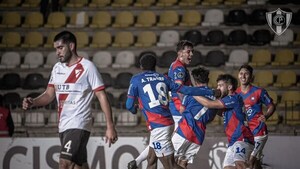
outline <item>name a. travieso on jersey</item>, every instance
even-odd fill
[[[148,76],[150,77],[143,78],[141,79],[141,83],[146,83],[152,81],[164,81],[164,77],[158,76],[160,75],[153,73],[155,74],[147,74],[144,76]]]

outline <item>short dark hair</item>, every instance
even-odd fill
[[[144,55],[140,58],[140,65],[143,70],[155,70],[156,62],[156,57],[153,55],[148,53]]]
[[[239,71],[244,68],[245,69],[250,72],[250,75],[253,75],[253,69],[250,65],[246,64],[243,64],[239,69]]]
[[[218,76],[217,81],[217,82],[221,81],[221,80],[226,82],[227,83],[232,85],[232,89],[234,92],[237,88],[238,82],[236,78],[229,74],[222,74]]]
[[[208,83],[209,81],[209,71],[203,67],[200,67],[192,70],[192,75],[195,81],[195,82],[200,83]]]
[[[74,43],[75,45],[75,49],[77,45],[77,41],[76,38],[74,34],[68,31],[63,31],[59,33],[54,37],[54,42],[61,40],[62,40],[63,43]]]
[[[176,50],[177,52],[184,49],[186,45],[187,46],[193,48],[194,47],[193,43],[187,40],[182,40],[178,42],[177,45]]]

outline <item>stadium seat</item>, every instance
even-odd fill
[[[126,107],[127,93],[128,92],[122,92],[119,96],[116,103],[117,103],[116,106],[117,109],[125,109]]]
[[[119,112],[118,113],[117,121],[116,125],[119,126],[134,126],[138,125],[138,116],[134,114],[131,113],[131,112],[124,110]]]
[[[77,41],[77,48],[83,48],[88,46],[89,44],[89,38],[87,32],[79,31],[81,32],[74,32],[75,37],[76,35]]]
[[[295,62],[294,61],[294,65],[300,65],[300,56],[299,54]]]
[[[105,113],[101,111],[96,110],[92,112],[93,116],[93,120],[94,118],[93,122],[93,126],[97,127],[102,126],[106,126],[106,122],[107,122],[106,120]]]
[[[40,0],[24,0],[24,1],[21,6],[24,7],[39,7],[40,3]]]
[[[255,51],[254,50],[254,54],[253,52],[251,63],[250,61],[249,65],[254,66],[263,66],[267,65],[271,63],[271,52],[269,50],[265,49],[259,49]]]
[[[171,63],[175,61],[177,57],[177,52],[172,50],[168,51],[163,52],[163,54],[159,57],[157,59],[157,66],[163,68],[169,68],[171,64]]]
[[[259,72],[255,73],[254,80],[254,82],[253,83],[258,86],[262,87],[266,87],[271,86],[274,82],[274,76],[272,71],[266,70],[260,70]]]
[[[111,25],[112,22],[111,15],[109,12],[105,11],[99,11],[94,14],[96,15],[93,15],[91,25],[90,23],[89,27],[94,28],[105,28]]]
[[[32,73],[28,74],[25,78],[24,83],[22,87],[24,89],[28,90],[32,90],[42,88],[46,88],[46,80],[43,76],[42,74],[38,73]]]
[[[177,2],[177,0],[157,0],[156,6],[163,7],[167,7],[175,5]]]
[[[292,64],[294,61],[294,52],[292,50],[288,49],[281,49],[277,51],[276,51],[275,55],[274,60],[271,64],[273,66],[284,66]]]
[[[143,31],[138,34],[136,43],[134,45],[137,47],[148,47],[155,46],[157,41],[157,38],[155,32],[151,31]]]
[[[219,4],[223,3],[223,0],[203,0],[201,4],[205,6],[219,5]]]
[[[280,103],[277,105],[280,107],[290,108],[294,108],[295,106],[299,105],[300,101],[300,92],[298,91],[284,91],[282,94]]]
[[[114,41],[112,45],[114,47],[128,47],[134,44],[134,37],[132,33],[133,32],[125,31],[119,31],[121,32],[117,32],[115,36]]]
[[[266,14],[268,11],[267,9],[261,8],[257,8],[255,9],[251,12],[252,13],[248,15],[248,20],[247,18],[248,24],[249,25],[265,25],[267,22],[266,18]]]
[[[21,99],[20,95],[16,92],[8,92],[10,93],[5,93],[3,96],[3,103],[4,107],[7,107],[11,109],[12,110],[14,110],[21,107]]]
[[[272,36],[269,30],[265,29],[261,29],[254,31],[252,35],[249,40],[249,45],[261,46],[264,45],[269,44],[272,39]]]
[[[233,45],[235,46],[242,45],[248,42],[248,36],[246,31],[242,29],[237,29],[239,30],[234,30],[230,32],[227,38],[226,43],[228,45]]]
[[[111,1],[112,0],[91,0],[90,4],[89,2],[89,7],[104,7],[110,5]]]
[[[202,56],[201,52],[196,50],[194,50],[191,62],[188,66],[189,67],[195,67],[201,65],[203,65],[205,60],[204,56]]]
[[[25,35],[24,40],[24,41],[21,45],[21,47],[26,48],[34,48],[41,47],[43,44],[43,36],[41,32],[29,32]]]
[[[49,32],[48,36],[47,37],[46,44],[45,42],[44,47],[49,48],[53,48],[54,41],[54,37],[60,32]]]
[[[200,24],[202,20],[202,18],[201,13],[200,13],[196,10],[188,10],[184,12],[182,16],[181,23],[180,21],[179,26],[183,26],[187,27],[196,26],[200,25]]]
[[[180,6],[184,6],[182,7],[189,6],[195,6],[200,4],[201,0],[179,0],[181,1],[177,4]]]
[[[129,11],[120,11],[120,12],[116,14],[115,18],[115,22],[111,25],[114,27],[119,28],[124,28],[132,26],[134,23],[134,18],[133,14]]]
[[[41,52],[34,51],[26,53],[25,57],[24,55],[24,60],[23,64],[20,65],[21,68],[37,68],[43,65],[44,64],[44,60],[43,55]]]
[[[294,41],[293,40],[293,45],[298,46],[300,45],[300,31],[298,31],[296,35],[296,37]]]
[[[224,3],[226,5],[241,5],[245,3],[247,1],[245,0],[225,0]]]
[[[202,22],[202,26],[218,26],[224,22],[224,14],[222,10],[218,9],[210,9],[208,10],[207,10],[204,16],[204,21]]]
[[[58,62],[58,58],[57,57],[56,52],[50,52],[46,57],[46,63],[42,66],[45,68],[51,68]]]
[[[23,126],[24,122],[24,118],[22,117],[22,113],[13,111],[12,110],[11,114],[14,124],[14,126],[19,128],[19,127]]]
[[[44,19],[42,14],[39,12],[31,12],[26,15],[24,23],[23,22],[22,27],[27,28],[37,28],[42,27],[44,23]]]
[[[117,53],[115,61],[112,65],[113,68],[128,68],[134,65],[135,63],[135,56],[133,52],[131,51],[119,51],[121,52]]]
[[[0,28],[12,28],[17,27],[21,25],[21,16],[19,12],[6,12],[4,13],[3,13],[2,17],[2,21],[0,25]]]
[[[21,87],[22,80],[21,79],[20,75],[17,73],[5,73],[2,78],[1,81],[1,85],[0,85],[1,90],[13,90],[18,88]]]
[[[152,11],[145,11],[141,12],[141,13],[137,15],[137,20],[134,26],[137,27],[150,27],[155,25],[156,23],[156,16],[154,12]]]
[[[21,0],[2,0],[0,4],[0,7],[16,7],[21,4]]]
[[[205,36],[203,41],[203,45],[211,46],[212,45],[216,46],[220,45],[224,42],[225,38],[225,36],[223,32],[224,31],[218,30],[212,30],[208,32],[206,36]]]
[[[226,58],[223,52],[219,50],[211,50],[213,51],[209,51],[206,56],[205,63],[206,66],[218,67],[224,65],[226,61]]]
[[[290,125],[294,125],[299,126],[300,124],[300,111],[298,110],[291,110],[293,111],[289,110],[291,111],[287,111],[285,115],[285,118],[286,124]]]
[[[17,52],[5,52],[1,57],[0,69],[13,69],[17,67],[21,64],[21,57],[19,53]]]
[[[47,126],[50,127],[54,127],[58,126],[59,116],[58,118],[58,113],[56,112],[50,112],[48,117]]]
[[[61,12],[51,12],[48,17],[47,22],[44,26],[46,28],[60,28],[65,26],[66,24],[66,17],[65,13]]]
[[[74,28],[83,28],[87,26],[89,22],[89,18],[86,12],[84,12],[80,11],[82,12],[75,12],[71,14],[70,21],[68,25],[67,23],[67,27]]]
[[[292,43],[294,39],[294,34],[293,30],[289,29],[287,29],[286,31],[279,36],[277,35],[275,35],[273,41],[271,41],[271,45],[274,46],[286,46]]]
[[[111,32],[103,31],[97,31],[99,32],[95,32],[93,36],[92,42],[89,46],[93,48],[105,48],[111,45],[112,43],[112,37],[110,33]]]
[[[157,46],[161,47],[170,46],[174,46],[179,42],[180,38],[179,32],[174,30],[168,30],[161,32],[159,40],[157,44]]]
[[[75,8],[87,6],[88,2],[88,0],[69,0],[67,4],[66,3],[66,7]]]
[[[218,87],[217,86],[217,79],[219,75],[224,74],[225,74],[225,72],[221,70],[211,70],[209,74],[209,81],[208,86],[214,88]]]
[[[21,35],[17,32],[4,32],[0,45],[0,48],[8,48],[20,46],[21,42]]]
[[[273,86],[278,87],[287,87],[296,86],[297,82],[297,76],[295,71],[291,70],[283,70],[285,71],[280,71],[277,76],[276,82],[273,85]]]
[[[189,31],[185,32],[182,39],[185,40],[187,40],[193,43],[194,46],[196,46],[202,43],[202,35],[200,31],[198,30],[187,30]]]
[[[112,87],[113,85],[113,79],[109,73],[101,73],[101,76],[105,85],[105,88]],[[111,105],[113,104],[112,102]]]
[[[178,24],[179,22],[179,16],[177,12],[178,11],[172,10],[167,10],[160,13],[159,18],[159,20],[157,24],[158,27],[172,27]]]
[[[148,7],[152,5],[155,5],[153,4],[157,1],[155,0],[136,0],[134,4],[134,6],[139,7]]]
[[[114,86],[112,86],[116,89],[128,89],[130,83],[131,77],[132,79],[133,74],[129,72],[122,72],[120,73],[116,76]]]
[[[25,126],[30,127],[41,127],[45,125],[45,118],[43,110],[38,109],[38,110],[27,112],[25,115]]]
[[[114,0],[112,4],[110,5],[113,7],[124,7],[131,6],[133,4],[133,0]]]
[[[99,68],[106,68],[111,66],[112,64],[112,56],[110,52],[106,51],[100,51],[96,52],[93,56],[92,60],[95,65]]]
[[[247,15],[245,11],[241,9],[233,9],[235,10],[230,10],[228,14],[228,15],[225,20],[225,24],[229,26],[238,26],[242,25],[247,22]]]
[[[235,49],[230,52],[228,61],[226,62],[225,63],[226,66],[240,67],[241,66],[244,64],[249,62],[249,56],[248,51],[247,51],[243,49]]]
[[[278,102],[278,96],[276,91],[268,91],[269,96],[272,98],[274,104],[277,104]]]
[[[298,9],[297,12],[294,13],[292,18],[292,22],[291,20],[292,24],[296,25],[300,25],[300,9]]]
[[[277,125],[279,122],[278,113],[275,111],[272,116],[268,118],[269,119],[265,121],[267,122],[265,122],[268,126],[271,125]],[[270,131],[269,127],[268,130]]]
[[[90,59],[88,53],[85,51],[77,51],[78,56],[85,57],[83,58]]]
[[[266,4],[268,0],[248,0],[247,3],[249,5],[265,5]]]

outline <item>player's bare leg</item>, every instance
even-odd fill
[[[174,154],[170,154],[170,155],[162,157],[159,157],[159,159],[163,165],[165,169],[184,169],[175,162]]]
[[[60,158],[59,161],[59,169],[75,169],[76,164],[73,162],[69,160],[63,159]]]
[[[235,161],[236,169],[246,169],[246,165],[244,161]]]
[[[153,148],[149,147],[149,150],[147,158],[147,163],[148,161],[147,165],[147,169],[157,169],[157,158],[155,152]]]
[[[250,158],[249,162],[250,166],[250,169],[262,169],[261,162],[260,160],[259,160],[255,157],[251,155]]]
[[[177,164],[182,167],[182,168],[187,169],[188,162],[186,161],[188,160],[177,160]]]

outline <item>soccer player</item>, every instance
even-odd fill
[[[229,142],[224,161],[223,165],[224,169],[246,169],[246,163],[253,149],[254,143],[254,138],[252,133],[250,129],[244,123],[246,116],[243,110],[244,103],[242,97],[238,94],[234,93],[237,87],[237,80],[232,76],[228,74],[218,75],[217,82],[217,87],[221,92],[221,99],[216,100],[212,101],[206,98],[199,96],[194,96],[194,98],[204,106],[208,108],[223,109],[222,116],[223,116],[225,133]]]
[[[117,134],[113,122],[111,108],[107,98],[104,85],[101,76],[96,67],[92,62],[82,57],[77,55],[76,46],[77,42],[74,34],[68,31],[62,31],[55,36],[54,41],[54,46],[59,62],[54,65],[48,85],[44,93],[35,98],[24,98],[23,103],[23,109],[26,110],[31,107],[36,106],[44,106],[52,102],[52,100],[56,97],[58,105],[59,123],[59,135],[61,143],[61,147],[59,163],[59,169],[65,169],[74,168],[78,169],[86,167],[87,163],[87,151],[86,146],[89,138],[92,125],[92,115],[90,109],[90,104],[95,93],[100,103],[102,109],[105,114],[107,122],[106,141],[110,146],[117,141]]]
[[[189,72],[186,66],[190,64],[193,54],[193,43],[184,39],[177,44],[176,52],[177,50],[177,58],[171,65],[168,72],[168,77],[175,83],[184,85],[188,86],[192,85]],[[178,125],[178,121],[181,119],[181,115],[180,111],[182,112],[184,110],[180,110],[182,104],[182,101],[183,95],[179,93],[173,92],[171,92],[171,98],[169,105],[175,124],[175,129],[176,129]]]
[[[203,106],[192,97],[194,96],[189,96],[185,95],[183,99],[182,104],[185,110],[182,114],[182,117],[178,123],[178,126],[172,138],[172,142],[174,146],[175,152],[175,159],[181,167],[186,168],[189,163],[193,163],[193,159],[197,154],[204,140],[206,127],[206,124],[213,120],[217,112],[215,109],[209,109]],[[208,75],[209,75],[209,71],[201,67],[193,70],[192,75],[195,83],[194,85],[199,88],[209,89],[207,86],[209,80]],[[205,97],[210,99],[215,100],[215,96],[211,95],[205,95]]]
[[[249,162],[251,169],[253,168],[258,169],[262,169],[261,164],[262,153],[264,146],[267,141],[268,137],[268,131],[266,126],[265,121],[272,116],[276,108],[272,100],[265,89],[255,86],[251,84],[253,77],[253,68],[249,65],[245,64],[240,67],[238,76],[240,83],[240,87],[237,88],[236,92],[241,95],[243,99],[247,117],[249,127],[254,135],[255,144],[253,152],[251,154]],[[267,107],[267,112],[264,114],[262,110],[262,103]]]
[[[208,90],[189,87],[179,85],[171,81],[163,75],[156,72],[155,73],[156,59],[153,55],[148,54],[141,57],[140,62],[141,68],[143,72],[133,76],[130,82],[130,86],[128,90],[128,97],[126,103],[126,108],[134,114],[137,113],[137,107],[134,103],[137,98],[139,102],[139,106],[143,113],[146,123],[148,130],[150,130],[149,152],[148,155],[148,164],[147,168],[156,168],[156,160],[154,160],[153,153],[160,160],[163,165],[165,169],[169,169],[182,168],[176,164],[174,157],[174,149],[173,145],[171,141],[171,137],[174,130],[174,122],[168,106],[169,103],[168,98],[168,91],[178,91],[185,94],[192,95],[197,95],[214,94],[213,90]],[[127,166],[130,167],[134,168],[132,166]],[[138,166],[133,166],[135,168]]]
[[[193,46],[192,42],[185,40],[181,40],[183,41],[178,42],[176,50],[178,55],[177,58],[171,65],[168,72],[168,77],[175,83],[184,85],[189,86],[191,85],[191,81],[189,73],[186,67],[186,66],[190,64],[192,58],[193,52]],[[180,120],[181,116],[180,109],[181,105],[181,102],[183,95],[179,93],[174,92],[170,92],[172,98],[169,103],[169,107],[173,117],[175,126],[174,129],[176,129],[178,125],[178,121]],[[128,165],[128,169],[135,169],[142,161],[146,160],[148,153],[148,146],[136,159],[129,162]]]

